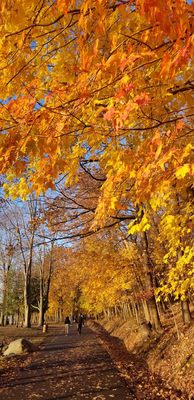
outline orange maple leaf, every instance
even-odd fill
[[[139,106],[146,105],[148,105],[150,102],[150,98],[148,94],[144,92],[140,93],[140,95],[137,95],[134,100]]]

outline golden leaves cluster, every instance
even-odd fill
[[[39,194],[49,188],[54,188],[54,182],[62,174],[68,174],[67,185],[77,184],[80,160],[95,156],[98,160],[98,168],[107,178],[102,186],[96,213],[96,225],[103,225],[105,219],[128,205],[149,204],[155,212],[167,207],[166,188],[183,194],[193,186],[193,149],[192,145],[193,89],[193,5],[183,0],[141,0],[120,2],[95,0],[60,0],[51,3],[47,0],[43,2],[24,0],[3,0],[0,5],[1,17],[0,39],[1,101],[0,171],[7,179],[5,190],[15,196],[17,192],[22,198],[32,190]],[[142,229],[150,224],[146,221]]]

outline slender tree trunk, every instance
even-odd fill
[[[139,324],[139,319],[138,310],[135,302],[132,303],[133,309],[134,318],[136,319],[137,324]]]
[[[187,298],[186,300],[182,301],[181,302],[182,318],[185,325],[190,324],[191,320],[191,315],[189,307],[189,302]],[[181,214],[181,210],[180,199],[178,194],[177,192],[176,196],[178,208],[180,214]],[[179,254],[180,258],[183,254],[183,250],[181,249],[180,249]],[[180,235],[180,243],[182,243],[182,239]]]
[[[125,302],[123,305],[123,316],[124,320],[127,320],[128,318],[128,312],[127,307]]]
[[[24,249],[23,235],[20,226],[21,222],[19,220],[17,223],[17,233],[19,241],[21,254],[23,259],[24,275],[24,327],[31,327],[31,279],[32,265],[33,253],[34,237],[36,229],[35,218],[37,215],[37,201],[31,199],[28,204],[30,216],[30,220],[29,221],[31,226],[28,231],[29,235],[29,239],[27,234],[27,237],[29,245],[28,247],[29,253],[26,259],[26,253]],[[24,229],[26,232],[27,228],[24,222]]]
[[[115,316],[118,317],[118,310],[117,305],[115,305],[114,310]]]
[[[24,291],[24,327],[29,328],[31,325],[31,319],[30,294],[30,280],[31,276],[29,276],[26,272],[25,274]]]
[[[3,268],[3,290],[2,313],[2,326],[6,326],[7,324],[7,292],[7,275],[6,266],[4,263]]]
[[[50,254],[49,267],[48,274],[45,287],[45,291],[44,288],[44,279],[43,282],[43,300],[44,298],[43,305],[43,323],[44,321],[44,316],[48,308],[49,298],[49,296],[51,281],[53,269],[53,250],[54,246],[53,241],[51,245]]]
[[[34,235],[34,231],[33,233],[30,240],[30,251],[29,255],[28,264],[24,263],[24,274],[25,278],[24,289],[24,327],[28,328],[31,327],[31,281],[32,261],[33,247]]]
[[[182,317],[184,324],[190,324],[191,320],[191,315],[189,307],[189,303],[188,300],[184,300],[186,301],[181,301]]]
[[[3,311],[1,311],[0,318],[0,326],[3,326],[4,322],[4,318]]]
[[[20,310],[19,306],[17,311],[17,315],[16,319],[17,317],[16,321],[17,320],[16,324],[17,328],[19,326],[20,314]]]
[[[43,302],[43,279],[44,278],[40,277],[40,293],[39,308],[39,326],[43,326],[44,322],[44,317]]]
[[[129,315],[132,319],[133,316],[130,303],[127,303],[128,316]]]
[[[63,322],[63,308],[61,306],[60,311],[60,322]]]
[[[145,299],[142,299],[142,305],[146,321],[148,322],[151,321],[151,317],[147,302]]]

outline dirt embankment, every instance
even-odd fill
[[[181,320],[178,320],[176,327],[170,319],[160,335],[146,329],[144,325],[139,326],[133,321],[124,321],[121,319],[113,319],[115,320],[108,321],[102,320],[100,322],[105,329],[113,336],[120,338],[124,343],[127,349],[134,354],[141,354],[148,365],[151,372],[160,376],[169,385],[188,393],[190,399],[194,399],[194,323],[189,326],[183,326]]]

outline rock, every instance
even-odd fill
[[[4,354],[4,353],[7,349],[9,345],[7,344],[3,346],[2,349],[1,353]]]
[[[36,346],[25,338],[21,338],[11,342],[7,348],[3,353],[4,356],[15,355],[20,355],[25,353],[32,352],[36,350]]]

